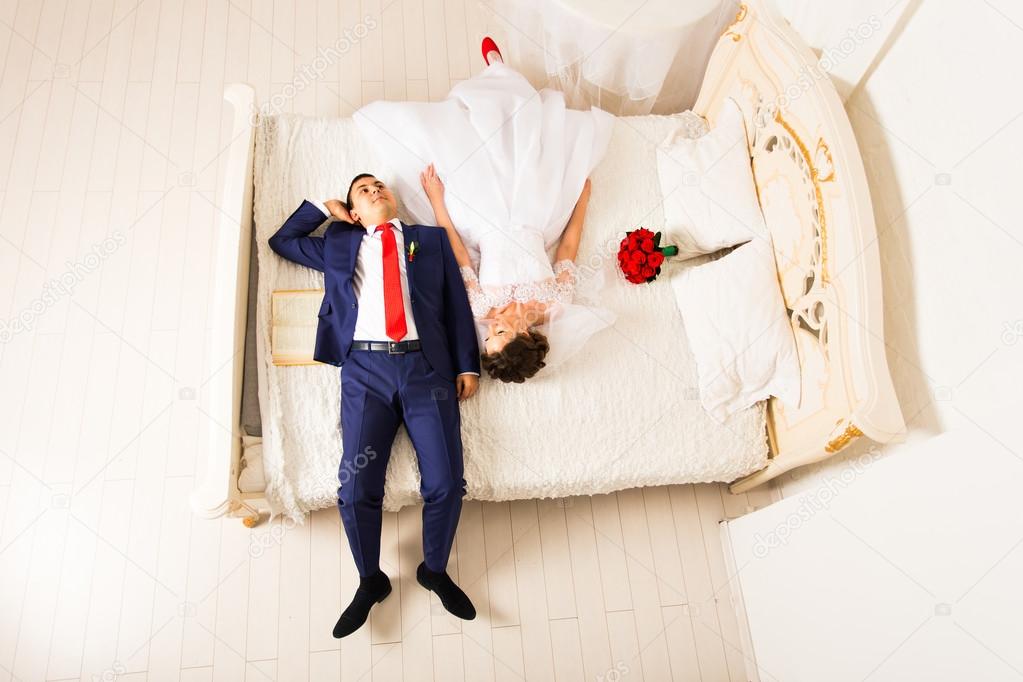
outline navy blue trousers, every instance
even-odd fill
[[[458,400],[454,382],[436,374],[421,351],[390,355],[383,352],[351,350],[341,372],[341,422],[343,451],[338,473],[338,503],[339,511],[360,576],[369,576],[379,569],[381,523],[385,476],[393,441],[400,424],[404,423],[416,452],[421,478],[420,491],[424,501],[422,520],[424,558],[427,568],[433,571],[445,571],[460,515],[465,486]]]

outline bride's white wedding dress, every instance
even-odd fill
[[[613,323],[615,315],[600,306],[575,303],[581,285],[594,292],[600,287],[600,268],[582,277],[572,261],[550,261],[586,180],[606,151],[615,117],[595,107],[586,112],[566,108],[563,93],[545,88],[537,92],[522,75],[501,62],[494,62],[478,75],[454,86],[445,100],[438,102],[375,101],[353,113],[362,134],[374,145],[389,174],[389,182],[413,221],[432,226],[436,219],[419,181],[421,171],[432,162],[444,184],[447,209],[475,267],[461,269],[482,341],[487,312],[510,302],[536,300],[549,303],[549,321],[540,327],[551,342],[546,364],[555,367],[580,348],[590,335]]]

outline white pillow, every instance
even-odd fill
[[[658,171],[663,200],[665,222],[664,243],[679,243],[680,259],[709,253],[760,237],[767,237],[768,233],[756,193],[742,112],[735,101],[730,98],[724,101],[715,126],[705,136],[689,139],[686,130],[682,128],[668,136],[656,151]]]
[[[773,251],[769,241],[757,239],[740,246],[716,261],[694,267],[682,268],[671,280],[690,346],[697,363],[701,404],[717,421],[722,422],[731,414],[770,396],[776,396],[793,409],[798,407],[801,393],[800,370],[794,337],[786,311],[777,277]]]

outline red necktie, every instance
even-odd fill
[[[392,223],[388,222],[376,226],[376,231],[382,231],[382,259],[384,306],[387,336],[395,341],[400,341],[407,333],[407,327],[403,303],[397,248]]]

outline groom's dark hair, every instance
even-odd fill
[[[359,180],[363,178],[370,177],[377,177],[370,173],[360,173],[354,177],[350,184],[349,190],[346,195],[346,209],[351,211],[352,207],[351,193],[355,183]]]

